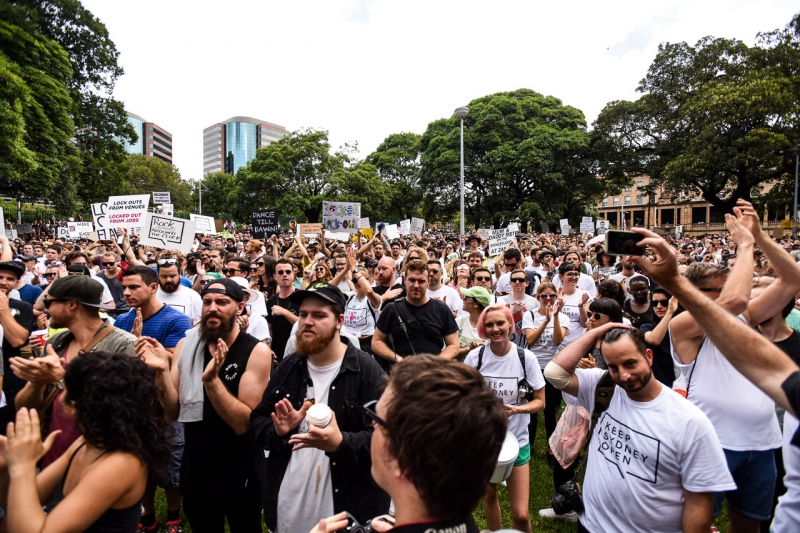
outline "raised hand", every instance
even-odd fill
[[[137,337],[141,337],[142,333],[143,321],[141,310],[140,308],[136,308],[135,311],[136,316],[133,323],[131,334]]]
[[[7,440],[5,448],[5,455],[9,473],[12,477],[32,470],[35,471],[36,464],[51,448],[55,439],[61,431],[57,430],[49,434],[46,440],[42,442],[39,418],[36,409],[21,408],[17,413],[15,423],[9,423],[7,429]]]
[[[149,368],[157,372],[162,371],[168,371],[170,364],[170,354],[158,341],[150,337],[145,336],[137,339],[135,343],[136,354]]]
[[[212,354],[212,358],[207,365],[203,373],[202,378],[203,382],[209,383],[218,378],[218,375],[220,370],[224,364],[228,351],[228,347],[223,339],[218,339],[217,344],[215,345],[209,345],[209,350]]]
[[[299,411],[295,410],[291,403],[285,398],[275,404],[275,410],[271,415],[277,436],[284,436],[299,425],[301,421],[305,418],[306,412],[311,405],[310,402],[304,402]]]

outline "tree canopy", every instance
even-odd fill
[[[125,194],[150,194],[154,191],[169,191],[171,202],[177,210],[193,210],[192,186],[187,181],[182,180],[177,168],[173,165],[155,157],[149,158],[142,154],[128,155],[127,163],[126,180],[127,190],[121,191]]]
[[[383,215],[403,219],[409,219],[420,215],[424,196],[420,183],[422,169],[421,162],[420,143],[422,136],[414,133],[400,133],[390,135],[382,142],[374,152],[365,158],[366,162],[375,166],[380,177],[389,189],[389,205]]]

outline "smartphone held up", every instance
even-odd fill
[[[635,232],[614,230],[608,230],[605,234],[605,240],[604,253],[611,255],[628,255],[643,256],[646,248],[637,244],[644,239],[644,235]]]

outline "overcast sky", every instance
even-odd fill
[[[174,162],[186,180],[202,177],[202,130],[209,125],[239,115],[255,117],[294,130],[306,127],[328,130],[332,147],[358,141],[361,158],[371,153],[389,134],[407,131],[423,134],[429,122],[451,115],[454,109],[484,95],[526,87],[583,110],[589,125],[608,101],[637,98],[636,88],[656,54],[659,42],[694,42],[704,36],[737,38],[752,46],[758,32],[784,27],[799,9],[796,0],[684,1],[520,1],[310,0],[275,2],[263,0],[188,1],[164,0],[83,0],[84,5],[106,25],[120,53],[119,61],[126,73],[117,84],[115,96],[125,103],[126,109],[160,125],[173,135]]]

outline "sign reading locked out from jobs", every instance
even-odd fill
[[[149,203],[150,195],[115,196],[109,197],[106,209],[106,219],[104,226],[108,228],[134,228],[143,226]]]

